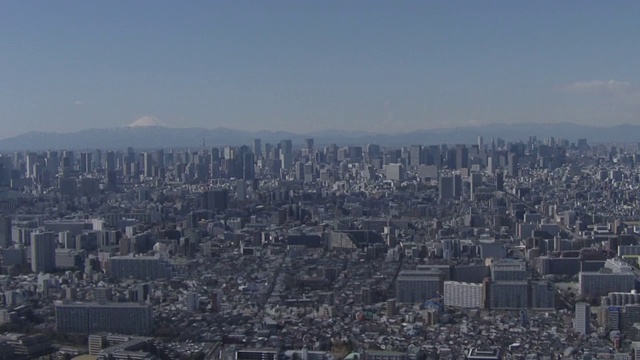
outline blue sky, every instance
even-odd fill
[[[640,1],[268,1],[113,1],[0,1],[0,138],[35,130],[66,132],[86,128],[122,126],[148,114],[171,126],[226,127],[251,130],[272,129],[300,132],[330,129],[404,132],[410,130],[504,122],[572,122],[595,125],[640,122],[640,74],[637,70],[640,57]]]

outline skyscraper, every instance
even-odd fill
[[[116,168],[116,156],[114,151],[108,151],[106,154],[106,170],[107,172],[114,171]]]
[[[229,194],[227,189],[216,189],[203,192],[203,208],[207,210],[216,211],[225,211],[228,207],[228,202]]]
[[[455,163],[456,169],[460,169],[469,167],[468,166],[468,159],[469,155],[467,147],[463,144],[458,144],[460,145],[456,145],[455,152]]]
[[[31,233],[31,265],[33,273],[49,273],[55,271],[55,254],[56,244],[53,232],[44,232],[40,233]]]
[[[575,308],[574,331],[587,336],[590,332],[590,321],[591,315],[590,304],[583,302],[577,302]]]
[[[312,152],[314,147],[314,139],[312,138],[308,138],[306,139],[305,140],[305,148],[309,151],[307,152]]]
[[[253,140],[253,152],[255,155],[255,157],[259,159],[262,158],[262,150],[261,139],[257,138]]]
[[[412,167],[416,167],[422,164],[425,164],[425,160],[423,148],[421,145],[411,145],[409,149],[410,161],[410,166]]]
[[[482,186],[482,174],[478,173],[472,173],[470,177],[471,198],[471,200],[475,200],[475,194],[477,189],[481,186]]]
[[[449,176],[442,176],[439,180],[439,197],[441,200],[452,199],[454,196],[454,183],[453,177]]]
[[[33,176],[34,168],[34,166],[37,162],[38,158],[38,154],[34,152],[28,152],[26,158],[26,165],[27,169],[26,170],[26,174],[29,178]]]
[[[146,151],[143,155],[144,169],[144,176],[147,177],[153,177],[153,161],[152,154],[147,152]]]
[[[10,217],[4,216],[0,216],[0,245],[4,249],[8,248],[11,244],[12,240],[12,221]]]
[[[254,155],[253,153],[249,151],[244,153],[242,159],[242,178],[246,180],[252,180],[255,178]]]
[[[280,143],[281,154],[291,154],[293,153],[293,149],[292,140],[288,139],[286,140],[281,140]]]

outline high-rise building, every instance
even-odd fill
[[[153,171],[153,163],[154,165],[152,154],[148,152],[144,152],[146,153],[143,153],[143,161],[144,173],[144,177],[152,177],[154,176]]]
[[[305,147],[308,151],[310,153],[313,151],[314,147],[314,139],[312,138],[308,138],[306,139],[305,140]]]
[[[280,146],[281,154],[293,154],[293,149],[292,140],[288,139],[286,140],[281,140],[280,142]]]
[[[0,245],[3,249],[7,249],[11,245],[12,239],[12,219],[7,216],[0,216]]]
[[[482,174],[475,172],[470,175],[471,200],[475,200],[475,197],[477,189],[482,186],[482,182],[483,182],[482,178]]]
[[[457,144],[455,150],[455,168],[458,169],[468,168],[468,156],[469,158],[468,148],[463,144]]]
[[[56,247],[55,236],[54,232],[43,232],[39,233],[31,233],[31,266],[34,273],[49,273],[55,271],[55,251]]]
[[[406,175],[406,171],[403,164],[399,163],[392,163],[394,164],[389,164],[385,166],[386,177],[388,180],[401,181],[405,180]]]
[[[579,302],[575,304],[575,308],[574,331],[584,335],[589,335],[590,331],[591,309],[589,304],[584,302]]]
[[[80,165],[79,169],[81,173],[88,173],[92,171],[93,169],[92,165],[93,163],[93,154],[91,153],[84,152],[80,154]]]
[[[107,172],[114,171],[116,170],[116,155],[114,151],[108,151],[106,154],[105,160],[106,164],[105,168]]]
[[[263,157],[262,150],[261,139],[257,138],[253,140],[253,148],[252,150],[255,155],[256,158],[259,159]]]
[[[453,195],[455,199],[459,199],[462,196],[463,192],[463,183],[462,178],[460,174],[454,174],[453,177]]]
[[[28,178],[30,178],[34,176],[34,168],[36,164],[38,161],[38,154],[34,152],[28,152],[26,156],[26,174]]]
[[[409,148],[410,162],[409,166],[413,167],[417,167],[420,165],[425,164],[425,158],[423,148],[421,145],[411,145]]]
[[[254,155],[251,151],[244,153],[242,159],[242,178],[245,180],[253,180],[255,177],[255,172]]]
[[[504,185],[504,173],[500,171],[495,174],[496,182],[496,190],[499,191],[503,191],[505,190]]]
[[[440,200],[444,200],[453,199],[454,197],[454,188],[453,177],[449,176],[442,176],[439,180],[439,196]]]
[[[229,193],[227,189],[214,189],[203,192],[203,208],[207,210],[216,211],[225,211],[228,207],[229,197]]]

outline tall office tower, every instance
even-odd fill
[[[10,217],[6,216],[0,216],[0,245],[3,249],[7,249],[11,245],[12,239],[12,221]]]
[[[108,172],[116,170],[116,156],[114,151],[108,151],[106,154],[106,165],[105,163],[106,171]]]
[[[395,163],[393,164],[389,164],[385,166],[385,173],[387,179],[390,180],[398,181],[402,181],[405,179],[406,175],[406,171],[403,165],[399,163]]]
[[[192,152],[191,153],[191,163],[195,165],[198,165],[202,163],[202,156],[196,151]]]
[[[237,156],[237,149],[233,147],[229,146],[225,146],[223,149],[223,155],[224,159],[235,159]]]
[[[497,172],[496,175],[496,190],[499,191],[504,191],[504,174],[501,172]]]
[[[136,154],[134,148],[130,147],[127,148],[126,157],[126,163],[132,163],[136,162]]]
[[[263,150],[262,154],[264,158],[269,159],[273,159],[273,157],[271,155],[273,149],[273,145],[269,143],[265,143],[263,146]]]
[[[203,208],[207,210],[216,211],[225,211],[228,207],[228,201],[229,195],[227,189],[213,189],[202,193]]]
[[[282,140],[280,141],[280,145],[281,153],[287,154],[291,154],[293,153],[293,149],[292,140],[288,139],[284,140]]]
[[[460,174],[454,174],[453,177],[453,194],[454,198],[458,199],[462,196],[463,192],[463,183],[462,178]]]
[[[163,149],[160,149],[155,152],[155,163],[156,163],[158,167],[164,167],[165,165],[165,154]]]
[[[410,161],[409,166],[413,167],[417,167],[425,163],[423,147],[420,145],[410,145],[409,150]]]
[[[497,169],[497,160],[495,156],[488,156],[487,159],[487,171],[491,174],[495,173]]]
[[[107,189],[111,191],[113,191],[117,189],[117,184],[118,176],[116,171],[115,170],[111,170],[106,172],[106,181]]]
[[[0,153],[0,163],[2,166],[3,173],[1,179],[0,177],[0,181],[2,181],[2,185],[7,184],[8,184],[11,178],[12,171],[14,170],[13,158],[7,155],[1,155]]]
[[[296,180],[304,181],[304,163],[302,162],[296,162],[294,168],[294,175]]]
[[[144,177],[148,178],[149,177],[153,177],[153,161],[152,154],[148,152],[144,152],[146,153],[143,153],[143,159]]]
[[[482,174],[478,173],[472,173],[470,177],[471,198],[471,200],[475,200],[475,195],[478,188],[482,186]]]
[[[92,171],[93,170],[92,165],[93,158],[92,153],[83,152],[80,156],[80,166],[79,168],[81,173],[88,173]]]
[[[574,331],[581,334],[586,335],[590,334],[590,325],[591,313],[590,304],[583,302],[579,302],[575,304],[575,307]]]
[[[13,167],[16,168],[20,168],[22,162],[24,158],[24,154],[20,152],[14,152],[12,156]]]
[[[259,159],[263,157],[262,150],[261,139],[257,138],[253,140],[253,153],[254,153],[256,158]]]
[[[38,161],[38,154],[34,152],[28,152],[26,158],[26,174],[28,178],[30,178],[34,176],[34,169],[35,165]]]
[[[220,152],[218,148],[212,148],[211,153],[211,161],[209,169],[210,171],[210,177],[215,179],[220,178],[221,173],[220,170],[221,165]]]
[[[442,165],[442,163],[440,147],[436,145],[430,145],[427,149],[425,157],[425,164],[428,165],[434,165],[438,167],[439,169]]]
[[[308,151],[310,153],[313,151],[314,147],[314,139],[312,138],[308,138],[306,139],[305,140],[305,147]]]
[[[513,153],[509,153],[508,156],[507,161],[507,165],[508,175],[511,177],[517,177],[518,175],[518,159],[517,154]]]
[[[283,169],[288,169],[292,166],[293,162],[293,154],[291,153],[281,152],[280,155],[280,161]]]
[[[47,154],[46,161],[47,169],[49,170],[50,174],[57,174],[58,172],[59,166],[60,164],[59,155],[57,151],[48,151]]]
[[[468,148],[463,144],[457,144],[455,150],[455,168],[458,169],[468,168],[468,159],[469,155],[468,152]]]
[[[477,144],[480,150],[482,150],[484,146],[483,138],[482,136],[478,136],[477,139]]]
[[[255,173],[254,154],[250,151],[243,154],[242,163],[242,178],[245,180],[253,180],[255,177]]]
[[[348,149],[349,159],[356,162],[361,162],[363,159],[363,150],[361,146],[349,146]]]
[[[439,182],[439,198],[442,200],[453,199],[454,197],[454,182],[453,177],[449,176],[441,176]]]
[[[61,169],[63,176],[68,176],[69,172],[74,169],[74,153],[71,151],[64,151],[62,152],[61,165]]]
[[[44,232],[40,233],[31,233],[31,264],[32,272],[37,273],[43,272],[44,273],[50,273],[55,271],[55,251],[56,247],[55,236],[54,232]]]
[[[211,149],[211,161],[220,163],[219,162],[221,158],[221,156],[220,149],[215,147]]]
[[[371,159],[375,158],[381,155],[381,152],[380,145],[374,144],[369,144],[366,146],[366,150],[368,158]]]
[[[92,170],[93,169],[102,169],[102,159],[103,157],[102,150],[98,149],[96,149],[93,154]]]

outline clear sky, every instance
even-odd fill
[[[596,125],[640,122],[640,1],[430,1],[345,1],[341,0],[171,1],[150,0],[72,1],[8,1],[0,1],[0,138],[35,130],[64,132],[86,128],[122,126],[148,114],[171,126],[227,127],[252,130],[269,129],[301,132],[328,129],[404,132],[419,129],[499,122],[572,122]]]

